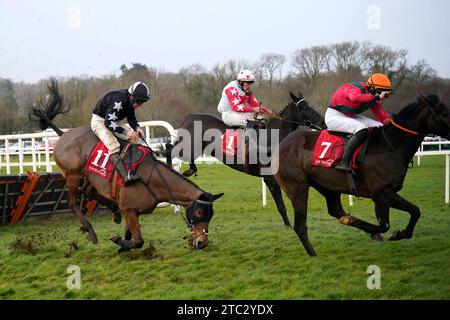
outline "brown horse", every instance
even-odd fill
[[[201,147],[197,149],[192,147],[188,152],[181,152],[181,159],[189,163],[189,169],[183,172],[184,176],[189,177],[196,173],[198,169],[195,163],[195,159],[207,152],[206,150],[210,142],[201,140],[207,130],[216,129],[223,135],[228,127],[219,117],[209,114],[195,113],[186,115],[178,129],[186,129],[190,134],[190,140],[186,141],[182,139],[177,141],[173,146],[169,144],[167,146],[168,151],[167,156],[168,163],[171,163],[172,155],[171,151],[189,145],[194,146],[196,141]],[[267,123],[266,127],[269,132],[272,130],[278,130],[279,134],[279,139],[283,140],[288,134],[297,129],[299,125],[308,126],[318,130],[326,128],[323,117],[314,109],[300,92],[297,96],[291,92],[290,95],[292,101],[283,108],[276,117],[271,118]],[[280,188],[273,176],[261,173],[262,168],[271,165],[249,164],[247,173],[253,176],[262,177],[269,189],[276,204],[278,210],[286,227],[291,227]],[[239,162],[236,154],[231,161],[225,161],[221,154],[216,154],[211,151],[210,155],[215,157],[228,166],[238,171],[244,172],[244,165]],[[201,123],[201,131],[197,136],[194,124],[197,122]],[[267,144],[266,149],[270,144],[270,135]],[[211,143],[218,143],[213,139]]]
[[[410,216],[410,220],[405,230],[394,232],[389,240],[408,239],[412,237],[414,228],[420,216],[419,208],[402,197],[398,193],[402,188],[409,164],[422,142],[425,135],[430,134],[446,136],[450,133],[450,108],[442,103],[436,95],[425,96],[419,95],[416,100],[393,116],[393,122],[380,128],[374,128],[368,142],[367,151],[364,161],[358,164],[355,177],[355,182],[361,197],[370,198],[375,202],[375,212],[379,225],[374,225],[346,214],[342,207],[340,199],[340,194],[351,194],[344,172],[333,168],[314,167],[311,163],[313,151],[319,132],[294,132],[280,143],[278,158],[271,161],[279,160],[279,170],[275,174],[275,178],[290,199],[295,211],[294,229],[310,257],[316,254],[308,238],[306,225],[307,215],[308,192],[310,186],[319,191],[326,199],[329,214],[338,219],[341,223],[358,228],[368,233],[376,240],[382,240],[380,233],[386,233],[389,228],[389,209],[393,208],[408,212]]]
[[[55,161],[62,171],[68,190],[68,200],[70,208],[80,221],[82,225],[82,229],[88,233],[88,239],[93,243],[97,243],[97,236],[92,226],[80,210],[76,194],[82,177],[88,180],[90,185],[89,190],[91,198],[94,194],[98,198],[107,199],[111,202],[116,202],[126,222],[124,240],[119,236],[115,236],[110,239],[120,246],[119,252],[142,247],[144,243],[138,219],[140,214],[153,212],[157,205],[162,202],[167,202],[187,208],[185,220],[193,235],[193,245],[199,249],[206,247],[208,243],[208,226],[214,212],[212,202],[224,194],[213,195],[204,191],[171,168],[150,155],[143,160],[136,172],[140,178],[140,182],[121,188],[117,195],[115,200],[111,199],[110,182],[94,174],[82,171],[90,155],[99,140],[88,126],[78,127],[63,134],[51,121],[56,115],[67,111],[63,105],[63,99],[59,91],[57,82],[52,80],[49,90],[50,97],[47,103],[41,103],[41,109],[33,108],[30,114],[30,119],[39,121],[41,129],[51,126],[61,136],[54,148],[54,155]]]

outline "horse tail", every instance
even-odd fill
[[[49,84],[47,86],[48,95],[44,98],[42,95],[36,107],[31,108],[28,116],[29,116],[30,121],[38,122],[40,128],[44,130],[50,127],[60,136],[64,133],[54,124],[52,120],[59,114],[67,113],[71,108],[65,104],[63,95],[60,90],[59,85],[56,79],[51,79]]]

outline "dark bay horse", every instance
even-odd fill
[[[49,100],[45,103],[41,102],[41,109],[33,108],[30,114],[30,119],[38,120],[42,130],[50,126],[61,136],[54,148],[54,155],[55,161],[60,168],[65,179],[68,190],[68,200],[70,208],[80,221],[82,225],[82,229],[88,233],[88,239],[93,243],[97,243],[97,236],[92,226],[80,210],[76,195],[77,189],[83,174],[90,184],[90,193],[96,193],[105,199],[116,202],[126,222],[124,240],[119,236],[115,236],[110,239],[120,246],[119,252],[142,247],[144,242],[140,229],[139,220],[140,214],[153,212],[157,205],[162,202],[166,202],[187,208],[185,220],[193,235],[193,245],[199,249],[206,247],[208,243],[208,226],[213,214],[213,202],[224,194],[213,195],[204,191],[192,182],[152,156],[147,156],[141,163],[136,172],[140,178],[140,182],[121,188],[114,201],[111,195],[110,182],[98,176],[88,172],[83,172],[86,163],[93,149],[99,140],[88,126],[78,127],[63,133],[50,121],[57,115],[66,111],[63,105],[63,100],[56,81],[52,81],[49,87]]]
[[[195,144],[194,139],[198,139],[201,148],[197,149],[191,148],[191,152],[181,154],[181,159],[188,162],[190,168],[182,174],[188,177],[196,173],[198,169],[194,162],[199,156],[205,153],[205,149],[211,142],[201,140],[206,130],[215,129],[220,131],[223,135],[228,127],[225,124],[219,117],[210,114],[194,113],[185,117],[179,128],[187,130],[190,134],[191,141],[178,140],[174,146],[168,146],[168,162],[171,163],[172,154],[170,151],[177,147],[183,149],[183,144],[190,143],[191,146]],[[323,117],[311,106],[300,92],[297,97],[291,92],[290,94],[292,101],[279,112],[278,117],[270,119],[267,123],[266,128],[268,131],[273,130],[279,130],[279,139],[283,140],[288,134],[297,129],[299,125],[308,126],[319,130],[326,127]],[[262,175],[261,170],[262,166],[259,164],[249,164],[247,173],[251,175],[263,178],[271,193],[286,227],[290,227],[290,222],[287,215],[287,211],[283,200],[281,190],[279,186],[272,175]],[[244,172],[244,165],[239,162],[236,155],[231,162],[226,161],[225,164],[238,171]],[[201,135],[195,135],[194,122],[200,122],[202,126],[202,130]],[[207,155],[215,156],[218,160],[223,161],[223,156],[213,152]],[[265,166],[270,167],[270,164]]]
[[[296,132],[292,133],[280,143],[278,158],[271,161],[279,160],[279,170],[275,174],[276,179],[291,201],[295,211],[294,229],[310,257],[316,254],[308,238],[306,220],[309,187],[313,187],[321,193],[326,199],[329,214],[338,219],[341,223],[358,228],[368,233],[376,240],[382,240],[380,233],[386,233],[390,227],[389,222],[389,209],[393,208],[408,212],[411,216],[405,230],[395,231],[389,240],[411,239],[414,228],[421,214],[419,208],[402,197],[398,193],[402,188],[409,164],[422,142],[426,134],[432,134],[446,137],[450,132],[450,108],[442,103],[436,95],[425,96],[419,95],[416,100],[401,110],[398,114],[394,115],[390,124],[379,128],[374,128],[368,142],[366,155],[364,161],[358,164],[355,180],[360,196],[373,199],[375,206],[375,212],[379,225],[375,225],[346,214],[341,205],[340,195],[351,193],[343,172],[334,168],[313,167],[311,163],[313,149],[320,132]]]

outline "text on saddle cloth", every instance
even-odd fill
[[[108,150],[101,140],[93,150],[87,162],[85,167],[85,171],[95,174],[109,181],[111,180],[115,168],[114,165],[109,158],[110,154],[109,154]],[[151,151],[150,149],[140,145],[131,145],[128,151],[123,157],[124,164],[125,168],[131,170],[135,170],[142,161]],[[120,176],[120,180],[118,177],[118,183],[123,186],[123,182]]]

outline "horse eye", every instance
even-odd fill
[[[198,217],[202,217],[203,215],[203,210],[198,209],[198,210],[195,211],[195,216]]]

